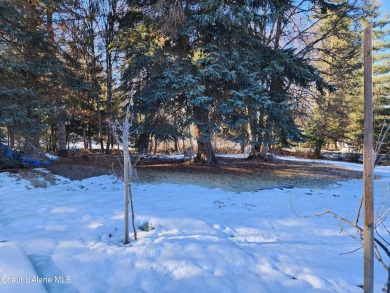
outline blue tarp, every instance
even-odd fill
[[[53,163],[49,161],[47,161],[41,162],[41,161],[34,159],[30,156],[26,157],[24,157],[19,160],[21,162],[30,165],[34,167],[37,167],[50,165]]]
[[[18,159],[19,162],[27,164],[33,166],[33,167],[37,167],[50,165],[53,163],[50,161],[46,161],[42,162],[39,160],[35,159],[31,156],[25,156]],[[16,156],[13,150],[8,146],[0,142],[0,152],[2,152],[8,157],[12,159],[16,159]]]
[[[10,158],[15,159],[15,157],[13,151],[12,152],[11,148],[7,147],[5,153],[6,156]]]

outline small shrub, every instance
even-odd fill
[[[295,157],[300,158],[313,159],[317,159],[319,158],[315,156],[313,151],[311,150],[307,151],[297,150],[294,155]]]
[[[351,162],[358,163],[360,158],[360,153],[352,152],[350,152],[345,155],[345,160],[349,162]]]
[[[147,232],[151,231],[155,229],[154,227],[149,224],[151,223],[146,222],[142,224],[143,225],[138,226],[138,229],[141,231]]]
[[[294,156],[294,153],[290,151],[279,148],[275,148],[277,149],[272,149],[270,152],[276,155],[283,156]]]

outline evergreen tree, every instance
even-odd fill
[[[211,142],[212,133],[223,132],[223,128],[244,129],[249,120],[251,128],[252,144],[259,146],[265,142],[275,141],[274,135],[278,133],[288,139],[295,139],[299,133],[292,118],[290,84],[306,88],[314,82],[319,88],[324,85],[317,71],[304,58],[297,56],[294,48],[281,48],[269,46],[262,36],[262,26],[268,26],[267,19],[273,17],[262,11],[265,1],[254,1],[239,3],[232,1],[157,1],[128,2],[134,7],[125,19],[125,28],[132,28],[131,33],[124,41],[124,47],[128,62],[123,78],[128,90],[133,87],[137,89],[136,100],[149,114],[168,101],[183,103],[183,107],[191,114],[191,121],[196,126],[198,149],[197,160],[212,164],[216,161]],[[290,8],[289,1],[269,1],[278,14],[282,8],[286,11]]]
[[[69,124],[67,131],[67,136],[71,132],[84,137],[84,147],[92,150],[92,140],[96,139],[99,143],[101,151],[104,151],[103,139],[104,133],[104,129],[105,109],[112,105],[112,101],[105,106],[105,98],[104,91],[106,87],[103,69],[103,56],[102,52],[104,35],[100,26],[103,22],[103,13],[102,6],[105,2],[90,0],[86,1],[76,0],[71,0],[63,7],[58,17],[61,25],[58,34],[59,41],[62,45],[64,53],[64,59],[67,65],[77,77],[77,82],[73,83],[74,89],[66,93],[63,98],[67,106],[64,114]],[[109,76],[110,82],[110,90],[112,86],[112,80]]]
[[[390,32],[390,22],[389,15],[384,13],[381,10],[379,3],[377,1],[373,1],[373,48],[374,52],[373,56],[374,60],[373,69],[374,73],[373,80],[373,96],[375,125],[375,133],[374,137],[378,141],[380,138],[382,126],[387,127],[390,122],[390,60],[390,42],[389,38]],[[381,153],[388,153],[390,150],[390,138],[388,135],[383,142]]]
[[[44,24],[44,13],[39,3],[14,0],[0,2],[0,90],[0,125],[6,126],[10,143],[13,147],[17,139],[28,150],[39,148],[39,137],[46,125],[48,115],[52,108],[48,94],[48,90],[55,82],[55,74],[61,69],[61,64],[55,56],[55,49],[49,39],[49,34]]]
[[[122,0],[102,0],[104,1],[99,1],[100,9],[99,21],[98,22],[101,40],[104,47],[103,59],[104,59],[105,86],[106,98],[106,119],[113,120],[114,96],[115,75],[116,73],[115,67],[118,57],[118,51],[116,46],[118,37],[118,26],[120,17],[125,13],[125,5]],[[113,145],[113,137],[110,126],[107,129],[107,136],[106,153],[109,153]]]
[[[371,1],[363,6],[363,12],[364,18],[360,19],[362,27],[366,27],[370,21],[373,26],[373,99],[374,107],[375,129],[374,137],[378,140],[383,125],[388,125],[390,115],[388,106],[389,102],[390,66],[388,61],[390,57],[390,40],[388,39],[390,24],[389,18],[381,10],[379,1]],[[352,77],[353,83],[350,87],[349,114],[348,112],[349,124],[347,131],[348,142],[354,147],[356,151],[360,151],[363,145],[363,112],[364,96],[363,67],[353,73]],[[384,153],[388,152],[389,139],[387,138],[384,142],[382,149]],[[361,53],[359,57],[361,64],[363,63],[363,54]],[[360,48],[360,51],[363,52],[363,43]]]
[[[334,18],[345,17],[336,13],[333,17],[323,22],[321,29],[326,29],[326,27],[338,23],[333,33],[322,42],[317,55],[318,66],[328,82],[334,84],[338,90],[334,93],[327,93],[317,96],[312,117],[306,129],[307,134],[314,147],[316,157],[320,155],[321,148],[327,143],[334,143],[340,141],[347,142],[356,153],[361,150],[363,143],[363,103],[364,97],[363,80],[364,70],[362,66],[363,62],[363,48],[362,35],[363,29],[371,21],[374,29],[373,40],[373,50],[374,62],[373,67],[374,75],[373,79],[374,83],[373,93],[375,117],[375,135],[377,139],[380,134],[383,123],[389,119],[388,106],[390,75],[390,68],[388,62],[390,45],[387,37],[389,33],[389,22],[388,17],[384,16],[380,10],[380,4],[376,1],[361,3],[361,7],[356,7],[347,14],[349,21],[336,22]],[[387,151],[386,140],[382,148]]]
[[[2,89],[1,100],[2,106],[0,112],[1,125],[6,126],[10,144],[14,146],[15,141],[39,150],[40,146],[40,139],[47,131],[50,125],[50,131],[47,140],[47,150],[56,150],[56,138],[55,132],[60,128],[56,125],[62,120],[64,126],[65,119],[62,113],[65,106],[64,97],[77,90],[79,84],[72,69],[67,62],[67,56],[63,54],[63,44],[59,45],[59,39],[56,31],[60,30],[61,24],[55,23],[54,19],[59,20],[58,11],[62,10],[69,0],[47,1],[32,1],[6,0],[1,2],[0,20],[2,29],[0,39],[1,85]]]
[[[162,3],[155,3],[134,1],[129,3],[130,7],[128,14],[122,21],[122,31],[121,35],[122,49],[126,57],[126,65],[123,75],[122,91],[135,93],[135,110],[138,114],[138,123],[143,123],[142,131],[138,136],[137,145],[139,152],[147,152],[153,137],[156,139],[166,137],[177,138],[177,131],[170,127],[162,127],[161,120],[172,120],[169,116],[180,114],[182,109],[186,108],[185,100],[181,80],[177,76],[182,74],[187,80],[187,87],[191,89],[192,75],[188,68],[192,66],[190,60],[185,59],[186,51],[181,52],[179,47],[171,49],[171,42],[170,37],[165,29],[170,29],[169,33],[175,34],[172,30],[177,28],[168,26],[166,28],[159,24],[160,20],[155,18],[155,14],[161,13]],[[178,82],[170,87],[169,80]]]
[[[327,82],[335,86],[336,91],[327,91],[323,93],[318,93],[314,100],[314,107],[311,118],[306,128],[306,134],[314,148],[314,157],[320,157],[322,148],[327,144],[340,142],[348,140],[348,132],[345,130],[351,125],[349,116],[351,103],[353,103],[354,95],[354,89],[359,87],[359,79],[356,79],[357,72],[361,71],[361,51],[362,45],[360,15],[357,7],[346,8],[335,12],[329,17],[323,20],[319,28],[320,32],[333,31],[319,45],[314,59],[322,75]]]

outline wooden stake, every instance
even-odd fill
[[[123,161],[124,175],[124,244],[128,244],[130,242],[129,237],[129,189],[130,185],[129,178],[129,165],[130,157],[128,149],[128,129],[126,132],[125,127],[123,131],[124,133],[122,137],[123,137],[123,153],[124,157]],[[127,115],[125,119],[128,119]]]
[[[373,175],[374,162],[373,145],[373,105],[372,101],[373,89],[373,82],[372,77],[373,73],[372,66],[372,26],[371,24],[365,29],[364,40],[364,150],[363,154],[364,166],[363,174],[364,186],[364,293],[374,293],[374,216],[373,183],[374,178]]]

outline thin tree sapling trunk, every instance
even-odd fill
[[[130,111],[131,107],[131,103],[127,106],[125,118],[121,124],[117,120],[114,124],[111,121],[107,120],[112,129],[113,134],[116,139],[118,144],[122,147],[123,155],[123,163],[124,197],[124,244],[128,244],[130,242],[129,237],[129,204],[130,202],[131,215],[133,231],[134,235],[134,239],[137,240],[137,234],[135,226],[135,216],[133,203],[132,188],[131,184],[134,166],[132,163],[130,153],[129,154],[130,129],[132,125],[132,117]]]

